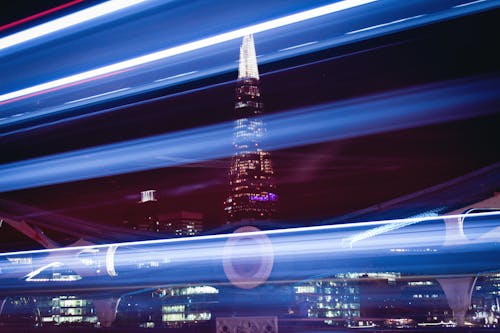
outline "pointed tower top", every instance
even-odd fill
[[[239,71],[238,79],[248,78],[252,78],[259,79],[259,74],[257,64],[256,54],[254,42],[253,35],[248,35],[243,37],[243,41],[240,48]]]

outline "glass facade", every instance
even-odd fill
[[[183,327],[210,321],[212,318],[212,309],[218,302],[218,298],[219,290],[215,287],[203,285],[196,286],[176,287],[165,289],[162,295],[162,322],[165,327]]]
[[[244,38],[240,53],[240,68],[238,81],[236,87],[236,95],[235,112],[237,119],[234,126],[233,141],[235,152],[230,165],[229,178],[230,192],[225,202],[225,210],[228,223],[243,220],[265,220],[273,217],[276,211],[276,205],[278,198],[274,181],[274,172],[270,153],[262,149],[265,132],[264,124],[261,117],[264,110],[260,90],[260,86],[254,44],[250,35]]]
[[[98,319],[92,301],[76,296],[58,296],[56,297],[40,297],[36,298],[37,302],[37,308],[39,312],[42,326],[52,325],[55,326],[62,326],[67,325],[96,326]]]
[[[475,325],[486,327],[497,327],[500,322],[500,273],[496,273],[492,274],[486,274],[478,277],[472,293],[471,306],[468,313],[468,320]]]
[[[293,286],[294,302],[290,309],[290,314],[296,317],[312,319],[314,320],[319,319],[330,325],[347,327],[353,325],[360,316],[360,298],[358,280],[342,276],[305,281]]]

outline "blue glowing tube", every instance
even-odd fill
[[[451,276],[496,271],[500,268],[500,236],[500,212],[485,212],[466,216],[473,221],[467,225],[473,229],[474,239],[468,239],[463,232],[462,215],[410,219],[261,231],[251,226],[243,227],[231,234],[89,246],[51,250],[5,253],[0,255],[0,293],[11,294],[58,291],[62,289],[81,290],[117,290],[185,284],[231,285],[244,289],[251,289],[269,282],[274,283],[299,281],[313,277],[356,272],[398,272],[402,274]]]
[[[273,150],[386,132],[396,130],[482,116],[497,112],[500,99],[497,90],[500,80],[496,77],[480,77],[475,79],[451,81],[338,102],[308,107],[263,117],[268,131],[264,149]],[[151,169],[192,163],[229,156],[234,153],[227,139],[233,136],[233,123],[224,123],[216,125],[84,149],[76,151],[11,163],[0,166],[0,191],[7,191]]]
[[[107,74],[141,65],[188,52],[227,41],[242,37],[246,35],[277,28],[343,10],[376,1],[377,0],[344,0],[338,2],[268,21],[203,39],[181,45],[138,57],[63,78],[5,94],[0,95],[0,102],[43,91]],[[22,35],[28,35],[27,37],[14,35],[0,39],[0,50],[30,39],[34,36],[42,36],[48,32],[38,27],[34,27],[38,30],[34,33],[19,32]],[[114,10],[114,5],[105,3],[88,9],[85,11],[91,11],[97,7],[106,5],[108,11]],[[66,21],[62,26],[70,26],[72,17],[60,19]],[[56,31],[60,28],[57,24],[48,31]],[[82,20],[87,18],[79,12],[71,15],[79,15],[83,16]],[[96,14],[92,13],[92,15],[102,15],[99,10]],[[132,3],[134,4],[141,1],[137,0]]]

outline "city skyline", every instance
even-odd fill
[[[352,212],[445,182],[496,162],[499,155],[493,144],[497,131],[498,115],[491,115],[459,121],[431,125],[275,150],[272,154],[280,201],[277,220],[292,224],[305,224]],[[420,87],[427,82],[453,80],[468,75],[480,75],[496,63],[491,54],[478,61],[479,50],[488,49],[481,39],[458,38],[459,32],[475,28],[478,34],[482,31],[480,23],[487,24],[492,15],[485,13],[475,17],[463,18],[450,22],[458,33],[450,37],[446,26],[435,25],[389,36],[367,43],[359,43],[281,62],[260,64],[261,87],[265,94],[266,114],[271,116],[304,107],[376,94],[401,88]],[[225,221],[223,201],[227,198],[227,169],[231,162],[229,157],[171,167],[2,193],[3,204],[18,215],[44,217],[63,222],[65,218],[76,218],[107,225],[120,226],[129,216],[143,189],[156,188],[158,199],[166,212],[184,210],[202,212],[205,218],[207,230],[223,225]],[[206,126],[234,120],[234,100],[235,70],[225,75],[202,82],[210,87],[200,90],[197,81],[184,86],[190,93],[126,108],[119,115],[107,114],[45,130],[41,136],[36,132],[9,138],[3,146],[2,161],[14,161],[43,154],[49,154],[101,144]],[[239,54],[239,41],[232,50],[233,59]],[[257,39],[257,49],[266,42]],[[295,69],[282,71],[283,66]],[[415,49],[422,50],[418,57]],[[465,62],[469,67],[458,66]]]
[[[139,331],[145,329],[192,333],[363,331],[457,332],[498,330],[500,323],[500,151],[497,146],[500,120],[500,55],[494,47],[500,2],[471,0],[401,2],[396,0],[282,1],[229,2],[225,0],[205,2],[55,0],[18,17],[8,18],[9,7],[0,15],[0,115],[0,331]]]

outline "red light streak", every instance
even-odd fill
[[[25,23],[39,18],[53,13],[77,4],[86,0],[75,0],[65,4],[49,9],[33,15],[24,18],[4,25],[0,27],[0,31],[2,31]]]

